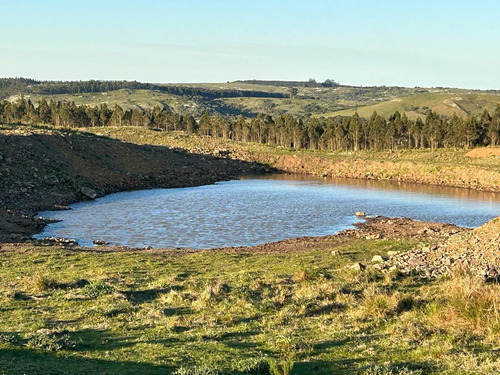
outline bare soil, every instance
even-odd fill
[[[465,156],[473,158],[495,157],[500,157],[500,147],[480,147],[482,148],[477,148],[472,150],[468,152]]]
[[[33,219],[34,214],[41,210],[61,208],[76,201],[88,199],[82,192],[82,188],[90,188],[99,196],[120,191],[137,189],[183,187],[209,184],[247,174],[259,174],[271,170],[267,166],[257,163],[189,153],[184,150],[160,146],[140,145],[83,133],[42,129],[29,129],[24,126],[10,129],[0,129],[0,242],[25,240],[45,225],[44,221]]]

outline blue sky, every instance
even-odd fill
[[[221,82],[242,79],[319,80],[334,79],[343,84],[361,85],[440,86],[500,89],[500,1],[397,1],[381,0],[321,1],[317,0],[301,1],[180,0],[174,1],[105,0],[95,1],[54,0],[8,1],[0,0],[0,9],[3,16],[0,25],[0,76],[58,80],[121,79],[149,82]]]

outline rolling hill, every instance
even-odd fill
[[[243,115],[251,117],[259,113],[265,113],[274,116],[287,113],[297,117],[351,115],[357,110],[361,117],[370,117],[374,110],[386,118],[396,111],[405,112],[409,118],[424,117],[429,110],[448,116],[455,114],[462,116],[479,113],[486,109],[491,112],[500,101],[500,91],[487,91],[447,88],[365,87],[341,85],[324,86],[323,84],[297,81],[239,81],[219,83],[161,84],[120,81],[74,81],[70,82],[48,81],[39,81],[21,78],[0,78],[0,99],[16,100],[21,95],[35,102],[44,97],[48,100],[67,101],[94,106],[105,104],[112,108],[116,103],[126,109],[135,108],[146,110],[156,106],[169,108],[180,113],[189,113],[199,118],[204,112],[233,116]]]

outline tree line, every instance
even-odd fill
[[[20,78],[0,78],[0,97],[7,97],[12,95],[21,94],[45,95],[68,94],[95,93],[113,91],[123,89],[140,90],[149,90],[181,96],[200,97],[207,99],[242,97],[255,97],[288,98],[290,95],[286,93],[251,90],[229,89],[217,89],[179,85],[166,85],[147,83],[143,83],[135,81],[101,81],[97,80],[81,81],[38,81],[30,79]]]
[[[288,148],[332,151],[347,150],[369,150],[417,148],[467,148],[490,145],[500,145],[500,103],[491,115],[486,109],[479,115],[470,115],[465,118],[455,115],[447,117],[430,110],[425,118],[409,119],[405,113],[395,112],[387,118],[374,112],[370,118],[366,119],[358,115],[303,119],[286,114],[274,117],[264,114],[259,114],[254,117],[229,117],[205,112],[198,120],[189,114],[179,114],[165,107],[156,107],[145,111],[137,109],[124,109],[118,105],[111,108],[104,104],[97,106],[77,105],[73,102],[40,100],[36,105],[22,96],[19,100],[12,102],[6,100],[0,101],[0,122],[7,123],[46,124],[68,127],[139,126],[168,131],[182,130],[187,132],[245,142],[253,142],[274,145]]]

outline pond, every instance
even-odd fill
[[[76,239],[80,245],[91,246],[94,238],[114,244],[133,247],[176,248],[192,248],[199,249],[232,246],[248,246],[295,237],[329,235],[348,228],[361,219],[355,217],[355,212],[363,211],[370,215],[378,215],[457,224],[461,226],[476,227],[500,215],[500,194],[473,191],[464,189],[398,183],[340,179],[321,179],[308,176],[284,175],[273,175],[256,178],[247,178],[204,186],[185,188],[147,190],[116,193],[91,201],[81,202],[71,205],[71,210],[39,212],[40,216],[61,221],[47,225],[44,232],[34,237],[39,238],[54,236]]]

